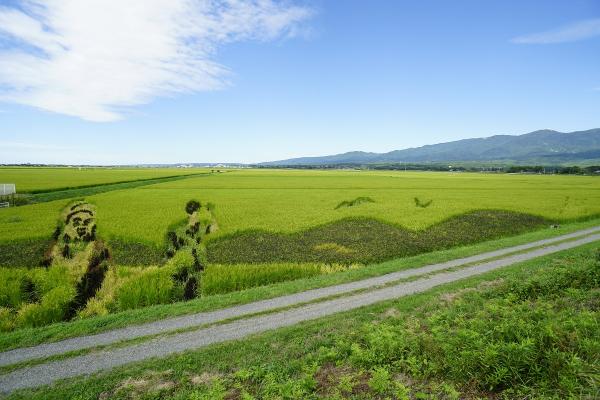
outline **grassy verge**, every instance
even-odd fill
[[[101,316],[50,325],[42,328],[28,328],[0,334],[0,350],[4,351],[13,348],[30,346],[45,342],[56,341],[77,336],[102,332],[130,325],[153,321],[168,317],[218,309],[221,308],[327,286],[359,280],[400,270],[412,268],[462,257],[560,235],[600,224],[598,219],[563,226],[558,229],[547,229],[474,245],[418,255],[413,257],[395,260],[351,270],[253,288],[243,291],[204,297],[185,302],[153,306]]]
[[[77,378],[60,382],[51,389],[45,388],[14,393],[9,399],[158,399],[345,398],[446,399],[475,398],[596,398],[600,394],[596,379],[600,368],[597,356],[600,344],[598,305],[600,301],[600,266],[595,243],[439,287],[428,292],[371,306],[251,337],[246,340],[221,344],[163,359],[145,361],[86,378]]]

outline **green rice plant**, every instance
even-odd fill
[[[3,307],[0,306],[0,332],[8,332],[14,329],[14,318],[12,314],[10,309]]]
[[[341,263],[345,264],[378,262],[394,258],[410,256],[435,250],[443,249],[516,234],[550,225],[548,220],[536,216],[497,210],[476,211],[453,217],[423,230],[413,231],[377,220],[365,218],[348,218],[292,234],[280,234],[263,231],[252,231],[240,232],[208,241],[207,248],[208,262],[218,264],[225,264],[294,262]]]
[[[27,279],[27,280],[31,281],[29,277],[29,271],[24,269],[0,268],[0,307],[11,308],[18,308],[24,301],[21,290],[23,281]]]
[[[184,248],[174,254],[174,256],[167,262],[163,268],[168,270],[170,272],[174,279],[180,282],[185,282],[187,278],[195,269],[196,261],[192,253],[192,249],[188,248]]]
[[[110,265],[105,275],[100,288],[94,297],[89,300],[83,309],[78,312],[78,317],[83,318],[101,315],[105,315],[119,310],[117,302],[115,300],[120,286],[125,282],[132,280],[141,274],[145,269],[141,267],[131,267]]]
[[[21,280],[19,286],[19,291],[21,296],[21,300],[26,303],[34,303],[39,301],[40,297],[39,291],[34,283],[29,276],[24,276]]]
[[[39,296],[42,297],[55,288],[61,286],[70,286],[74,285],[80,275],[79,272],[74,272],[67,264],[53,264],[49,269],[38,269],[30,270],[27,275],[34,285]]]
[[[208,265],[202,275],[201,282],[201,289],[202,295],[210,295],[241,290],[257,286],[267,285],[272,283],[314,276],[321,273],[321,265],[310,263],[299,264],[295,263],[274,263],[272,264],[246,264],[224,265]]]
[[[20,308],[15,319],[15,325],[19,327],[36,327],[45,325],[56,322],[62,321],[67,313],[69,305],[75,296],[76,293],[74,288],[70,286],[59,286],[46,293],[39,303],[33,303],[27,304]]]
[[[373,218],[412,230],[423,230],[450,217],[478,210],[494,209],[525,213],[563,222],[600,214],[600,180],[590,176],[569,176],[482,174],[471,173],[457,174],[416,172],[342,171],[289,171],[245,169],[226,173],[189,178],[136,188],[98,194],[85,198],[103,211],[96,217],[105,238],[115,237],[124,241],[150,243],[158,247],[164,247],[164,233],[182,218],[182,205],[202,192],[201,202],[212,201],[220,206],[214,211],[220,230],[211,234],[207,241],[249,229],[262,230],[274,233],[294,233],[349,217]],[[55,226],[56,218],[65,205],[63,200],[1,210],[0,216],[0,244],[14,240],[50,237]],[[333,208],[340,202],[341,191],[348,200],[367,194],[377,201],[366,206]],[[414,204],[415,193],[422,199],[436,199],[425,212]],[[22,171],[24,175],[37,173],[35,169]],[[569,194],[570,200],[565,207],[565,193]],[[17,223],[9,221],[18,216]]]
[[[118,310],[124,310],[159,304],[164,304],[173,301],[175,285],[171,277],[171,270],[168,268],[152,267],[148,267],[139,274],[128,279],[122,283],[116,292],[115,300]]]
[[[15,268],[34,268],[41,265],[46,266],[45,260],[46,260],[45,254],[47,250],[54,242],[48,238],[37,238],[33,237],[29,239],[11,240],[0,243],[0,266]]]
[[[171,168],[115,168],[87,167],[83,169],[67,167],[37,167],[33,168],[13,167],[1,167],[0,172],[3,181],[16,183],[19,192],[36,193],[105,184],[180,175],[187,175],[191,173],[208,172],[204,169],[184,170],[178,170]],[[78,205],[74,204],[74,208]]]
[[[108,238],[108,246],[111,250],[111,256],[113,264],[122,265],[155,265],[162,264],[165,258],[165,251],[159,246],[151,242],[133,241],[128,241],[118,238]]]

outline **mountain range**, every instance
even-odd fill
[[[461,140],[381,153],[355,151],[334,155],[315,157],[305,157],[276,161],[267,162],[260,164],[267,166],[282,166],[358,164],[429,163],[458,163],[456,162],[536,164],[545,165],[583,165],[600,164],[600,128],[583,131],[578,131],[565,133],[552,130],[540,130],[521,135],[498,135],[482,138],[465,139]]]

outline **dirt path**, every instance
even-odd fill
[[[0,390],[6,393],[19,389],[46,385],[60,379],[84,375],[155,357],[163,357],[213,344],[235,339],[240,339],[250,335],[362,307],[386,300],[390,300],[425,291],[437,286],[481,274],[517,263],[600,240],[600,234],[595,234],[566,242],[550,245],[545,241],[546,246],[523,253],[515,254],[454,271],[443,272],[427,277],[382,288],[334,299],[310,304],[287,310],[247,318],[223,324],[158,338],[141,343],[128,346],[46,363],[13,371],[0,377]],[[449,264],[444,268],[430,266],[421,268],[421,274],[447,268]],[[600,226],[590,230],[578,231],[590,233],[600,230]],[[577,234],[572,234],[562,240],[577,237]],[[372,279],[382,279],[388,275]],[[554,242],[561,239],[553,238]],[[536,247],[531,244],[525,246]],[[363,281],[353,283],[358,284]]]

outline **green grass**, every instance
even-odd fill
[[[216,217],[220,228],[215,237],[251,229],[290,233],[304,230],[348,217],[365,217],[374,218],[410,229],[423,229],[453,216],[476,210],[495,209],[514,211],[564,221],[600,214],[600,180],[595,177],[575,176],[553,176],[459,173],[354,171],[308,171],[240,170],[203,177],[190,178],[130,189],[97,194],[85,198],[98,207],[98,224],[106,239],[114,237],[124,241],[140,241],[162,247],[166,230],[181,218],[181,206],[191,198],[216,204]],[[40,232],[51,232],[56,215],[62,207],[62,200],[8,209],[0,210],[0,242],[42,236]],[[363,203],[359,206],[335,208],[340,202],[366,196],[372,198],[374,203]],[[416,207],[414,197],[434,201],[426,208]]]
[[[550,225],[544,218],[507,211],[476,211],[456,216],[422,230],[412,231],[376,220],[367,218],[348,218],[292,234],[280,234],[261,231],[248,231],[222,237],[207,243],[208,262],[223,264],[280,262],[367,263],[379,262],[389,259],[410,256],[421,253],[513,235]]]
[[[597,259],[596,243],[439,287],[427,292],[253,336],[248,339],[220,344],[163,359],[140,362],[86,378],[75,378],[57,383],[52,389],[25,390],[11,395],[10,399],[143,399],[307,398],[394,398],[398,399],[518,398],[597,398],[600,342],[599,316],[600,288],[600,263]]]
[[[46,167],[33,168],[29,167],[0,167],[0,183],[15,183],[18,193],[36,193],[71,189],[123,182],[158,178],[177,175],[185,175],[198,172],[206,172],[206,169],[145,168],[117,168],[95,167],[56,167],[52,168]]]
[[[291,280],[316,276],[321,273],[321,266],[317,264],[275,263],[264,264],[209,265],[202,275],[201,284],[201,291],[203,295],[211,295],[231,292],[274,283]]]
[[[339,284],[381,275],[392,272],[440,262],[546,238],[598,225],[600,220],[594,220],[567,225],[555,230],[547,229],[492,241],[404,258],[366,266],[361,268],[278,283],[225,294],[208,296],[185,302],[159,305],[98,316],[50,325],[43,328],[26,328],[11,332],[0,333],[0,351],[18,347],[30,346],[49,341],[56,341],[76,336],[97,333],[130,325],[153,321],[163,318],[203,311],[209,311],[229,306],[246,303],[331,285]],[[126,274],[127,268],[121,268]]]

